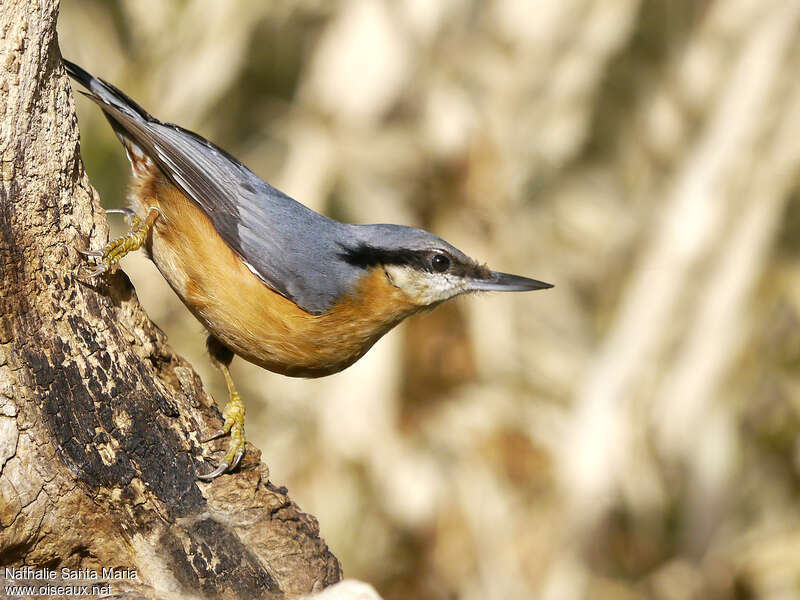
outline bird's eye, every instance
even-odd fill
[[[446,255],[439,253],[432,255],[431,262],[431,266],[434,272],[441,273],[447,271],[450,267],[451,263],[450,259]]]

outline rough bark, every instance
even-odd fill
[[[283,490],[269,483],[267,469],[251,446],[240,472],[206,484],[197,481],[196,471],[206,469],[202,440],[221,425],[220,416],[192,368],[170,350],[163,334],[146,316],[127,277],[121,271],[97,284],[84,280],[79,269],[82,260],[75,247],[88,248],[91,237],[106,240],[108,232],[99,201],[82,167],[71,88],[61,65],[55,30],[58,1],[4,0],[0,6],[0,324],[0,565],[84,569],[136,569],[139,579],[116,583],[116,592],[127,591],[134,597],[284,597],[319,589],[340,579],[340,565],[320,538],[315,518],[300,511]]]

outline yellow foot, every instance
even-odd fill
[[[206,474],[198,475],[199,479],[209,481],[225,473],[235,470],[245,453],[245,435],[244,428],[245,406],[239,394],[235,389],[227,367],[222,365],[229,392],[229,400],[223,411],[224,423],[222,429],[214,435],[203,442],[207,442],[230,434],[230,440],[227,452],[223,460],[216,469]]]
[[[159,214],[159,210],[153,206],[143,222],[138,216],[134,216],[129,233],[108,243],[103,251],[90,251],[78,250],[82,255],[101,258],[99,266],[88,274],[89,279],[110,271],[114,270],[122,258],[130,252],[137,250],[141,247]]]

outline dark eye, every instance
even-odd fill
[[[440,253],[432,255],[431,262],[431,266],[433,271],[438,273],[442,273],[446,271],[450,268],[451,262],[448,256]]]

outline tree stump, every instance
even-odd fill
[[[100,281],[86,281],[80,268],[83,260],[75,248],[88,248],[91,238],[107,239],[108,231],[98,198],[87,179],[79,153],[79,139],[71,89],[61,63],[56,34],[57,0],[3,0],[0,6],[0,440],[0,566],[79,570],[121,580],[111,583],[115,592],[143,598],[190,597],[238,598],[289,597],[318,590],[341,579],[339,563],[320,538],[315,517],[302,513],[282,488],[275,487],[251,445],[240,471],[207,484],[197,480],[197,472],[209,469],[202,455],[225,446],[199,443],[222,425],[220,415],[192,368],[169,348],[164,335],[146,316],[127,277],[121,271]]]

